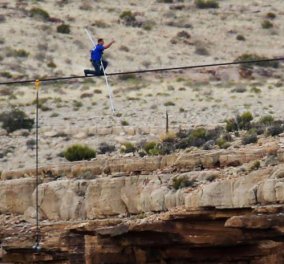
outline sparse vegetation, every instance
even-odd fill
[[[254,66],[267,67],[278,68],[279,66],[279,62],[277,61],[263,61],[261,62],[245,63],[240,65],[241,68],[251,68]],[[247,53],[238,57],[235,61],[252,61],[265,60],[270,59],[266,57],[254,54],[251,54]]]
[[[276,14],[271,12],[269,12],[266,14],[266,18],[267,18],[272,20],[276,18]]]
[[[13,132],[20,129],[26,129],[31,130],[33,127],[34,123],[34,119],[28,117],[25,112],[22,111],[18,109],[14,109],[8,112],[4,112],[0,114],[0,121],[2,124],[2,128],[6,130],[9,133]]]
[[[237,35],[236,39],[239,41],[244,41],[247,39],[242,35]]]
[[[164,106],[175,106],[175,103],[171,101],[168,101],[164,103]]]
[[[247,130],[251,128],[251,122],[253,119],[253,115],[249,112],[245,112],[241,115],[238,115],[234,118],[229,119],[225,120],[226,124],[226,130],[229,132],[240,130]]]
[[[123,11],[120,15],[119,17],[123,22],[126,26],[137,26],[136,16],[132,12],[128,10],[129,11]]]
[[[56,68],[57,66],[53,61],[49,61],[51,62],[48,62],[47,66],[50,68]]]
[[[64,152],[64,157],[69,161],[73,161],[88,160],[92,159],[96,157],[96,151],[90,147],[78,144],[76,144],[67,148]]]
[[[273,27],[273,23],[268,20],[264,20],[261,25],[263,29],[269,29]]]
[[[57,32],[59,33],[66,34],[70,34],[71,30],[70,31],[70,26],[67,24],[62,24],[57,27]]]
[[[194,187],[196,184],[196,180],[194,179],[190,180],[185,176],[181,177],[177,177],[173,178],[172,183],[173,188],[176,190],[187,187]]]
[[[101,154],[111,153],[111,152],[115,151],[115,146],[105,142],[102,143],[101,142],[98,148],[98,152]]]
[[[120,150],[122,154],[123,153],[134,153],[136,151],[136,147],[130,142],[124,142],[121,146]]]
[[[47,21],[50,19],[50,16],[48,12],[40,8],[34,7],[36,8],[32,8],[30,11],[30,16],[33,17],[38,18],[42,20]]]
[[[129,124],[126,120],[122,120],[121,123],[122,126],[129,126]]]
[[[203,9],[214,8],[219,8],[219,3],[215,0],[195,0],[195,4],[197,8]]]
[[[256,143],[258,141],[256,131],[255,133],[255,129],[254,131],[253,129],[249,131],[243,136],[242,141],[242,143],[245,145],[253,143]]]

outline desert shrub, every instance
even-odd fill
[[[264,115],[266,116],[262,116],[259,120],[258,123],[261,124],[265,125],[266,126],[271,125],[273,123],[274,119],[271,115]]]
[[[177,177],[172,180],[172,187],[176,190],[187,187],[194,187],[196,184],[196,180],[194,179],[190,180],[186,177],[185,176],[181,177]]]
[[[240,65],[240,67],[245,68],[251,68],[254,66],[267,67],[278,68],[279,66],[279,62],[277,61],[263,61],[265,62],[261,62],[245,63]],[[255,54],[251,54],[247,53],[245,54],[243,54],[236,59],[235,61],[239,61],[237,62],[244,61],[251,61],[264,60],[269,59],[269,58]]]
[[[168,133],[161,135],[161,141],[164,142],[175,142],[177,135],[176,137],[176,133],[172,132],[168,132]]]
[[[273,23],[272,23],[268,20],[264,20],[261,25],[263,29],[269,29],[273,27]]]
[[[0,75],[1,77],[8,78],[12,78],[13,77],[11,73],[10,72],[4,71],[5,72],[1,72]]]
[[[136,151],[136,147],[130,142],[124,142],[121,146],[120,151],[123,153],[134,153]]]
[[[153,29],[153,27],[157,24],[155,22],[151,20],[148,20],[142,23],[142,27],[144,30],[149,31]]]
[[[93,94],[91,93],[82,93],[80,96],[81,99],[85,98],[89,98],[93,96]]]
[[[102,144],[101,142],[98,148],[98,152],[101,154],[110,153],[114,151],[115,151],[115,146],[104,142]]]
[[[64,157],[69,161],[76,161],[85,160],[89,160],[96,157],[96,151],[90,147],[78,144],[76,144],[67,148],[64,152]]]
[[[119,17],[123,22],[126,26],[136,26],[137,23],[135,14],[134,14],[130,11],[123,11],[120,15]]]
[[[137,78],[135,74],[122,74],[124,75],[119,75],[118,79],[122,81],[128,81],[137,80]]]
[[[252,165],[249,167],[249,171],[258,170],[260,168],[261,164],[259,160],[255,161],[254,161]]]
[[[261,93],[261,89],[256,87],[252,87],[250,91],[251,92],[258,94]]]
[[[96,94],[101,94],[103,92],[99,89],[95,89],[94,92]]]
[[[28,139],[26,142],[27,148],[33,150],[36,144],[36,143],[35,139]]]
[[[127,46],[123,45],[121,46],[120,47],[121,52],[122,51],[129,52],[130,50]]]
[[[195,4],[197,8],[203,9],[214,8],[219,8],[219,3],[215,0],[195,0]]]
[[[256,143],[258,139],[257,140],[257,135],[255,131],[256,130],[252,130],[248,131],[243,137],[242,140],[242,144],[247,145],[247,144]]]
[[[121,123],[122,126],[129,126],[129,125],[128,121],[124,120],[122,120]]]
[[[283,123],[278,121],[274,121],[272,125],[271,126],[267,128],[266,133],[267,136],[275,136],[280,134],[284,132],[284,127]]]
[[[238,115],[234,118],[229,119],[225,120],[226,124],[226,130],[227,132],[231,132],[239,130],[247,130],[251,128],[251,122],[253,119],[253,115],[249,112],[245,112],[241,115]]]
[[[199,147],[203,145],[208,139],[207,130],[204,128],[198,128],[193,130],[192,130],[190,134],[189,133],[188,141],[189,145]]]
[[[18,109],[14,109],[9,112],[4,112],[0,114],[0,122],[2,122],[2,128],[9,132],[9,133],[20,129],[27,129],[31,130],[33,127],[34,123],[34,119],[28,118],[28,117],[25,112],[22,111]]]
[[[208,50],[204,47],[200,46],[198,46],[197,48],[196,46],[195,53],[202,56],[208,56],[210,54]]]
[[[71,30],[70,31],[70,26],[67,24],[62,24],[57,27],[57,32],[59,33],[66,34],[70,34]]]
[[[222,149],[228,149],[226,148],[230,147],[230,143],[224,138],[222,137],[218,139],[217,138],[216,145],[217,145]]]
[[[51,62],[48,62],[47,66],[50,68],[56,68],[57,66],[53,61],[49,61]]]
[[[159,155],[160,153],[159,148],[159,144],[156,142],[146,142],[143,147],[143,150],[149,155]]]
[[[247,90],[245,86],[240,85],[231,90],[231,92],[242,93],[246,92]]]
[[[242,35],[237,35],[236,38],[238,41],[244,41],[247,39]]]
[[[157,0],[158,3],[172,3],[175,1],[171,0]]]
[[[4,15],[0,15],[0,23],[2,23],[6,21],[6,19]]]
[[[171,101],[168,101],[164,103],[164,106],[175,106],[175,103]]]
[[[50,17],[47,11],[44,10],[40,8],[34,7],[36,8],[32,8],[30,11],[30,16],[33,17],[39,18],[45,21],[48,21]]]
[[[96,20],[92,25],[92,26],[102,28],[107,28],[111,26],[105,22],[100,20]]]
[[[191,131],[191,132],[189,136],[190,139],[193,135],[195,138],[202,138],[207,141],[213,140],[214,141],[218,138],[219,138],[222,133],[223,133],[224,129],[221,127],[215,127],[217,128],[207,130],[203,128],[201,128]]]
[[[191,37],[191,36],[187,31],[183,30],[183,31],[178,32],[176,36],[177,38],[182,39],[190,39]]]
[[[78,109],[79,108],[83,106],[83,103],[79,101],[75,100],[73,100],[73,107]]]
[[[16,49],[8,48],[6,54],[7,57],[27,57],[29,56],[29,52],[28,52],[23,49],[18,49],[18,50]]]
[[[276,14],[271,12],[269,12],[266,14],[266,18],[271,19],[275,19],[276,18]]]

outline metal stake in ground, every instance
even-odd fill
[[[40,249],[40,235],[39,216],[39,197],[38,193],[39,177],[39,171],[38,167],[39,163],[38,153],[39,149],[39,139],[38,130],[39,126],[38,122],[39,118],[38,111],[39,113],[39,95],[40,81],[38,80],[35,81],[36,95],[36,141],[36,187],[36,239],[35,244],[33,247],[33,249],[37,252],[35,253],[39,253]]]

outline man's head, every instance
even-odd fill
[[[104,44],[104,40],[101,38],[99,39],[98,40],[98,44],[104,45],[102,44]]]

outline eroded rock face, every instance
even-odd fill
[[[39,201],[39,208],[41,224],[41,240],[42,250],[37,254],[32,250],[35,240],[35,170],[2,172],[0,184],[0,219],[3,223],[0,229],[0,238],[3,248],[0,258],[1,262],[14,263],[140,263],[205,263],[209,261],[215,263],[283,263],[284,242],[283,235],[283,225],[284,175],[282,150],[273,144],[236,150],[232,152],[220,150],[188,152],[159,157],[146,157],[142,159],[135,157],[97,159],[90,162],[67,163],[61,166],[40,168]],[[273,165],[263,165],[267,155],[273,155],[274,159]],[[260,168],[252,169],[251,162],[260,161]],[[16,220],[9,214],[18,214]],[[224,247],[229,254],[224,254]]]
[[[0,213],[10,213],[23,214],[28,207],[32,205],[32,194],[35,188],[35,178],[27,178],[25,179],[18,179],[7,181],[2,181],[0,185]]]
[[[222,210],[212,209],[189,211],[178,209],[165,213],[152,215],[143,219],[136,218],[131,220],[110,218],[102,220],[97,220],[78,223],[64,222],[45,225],[41,227],[42,238],[41,240],[42,250],[36,254],[31,248],[34,242],[31,227],[25,227],[28,231],[21,235],[21,242],[11,239],[7,239],[2,242],[3,248],[2,261],[17,263],[32,263],[36,261],[44,263],[158,263],[211,263],[283,263],[284,258],[283,207],[277,206],[277,214],[272,214],[269,207],[261,208],[257,211],[250,209],[228,209]],[[6,229],[4,236],[8,237],[12,235]],[[14,231],[20,232],[19,224]],[[21,250],[19,254],[16,250]]]

